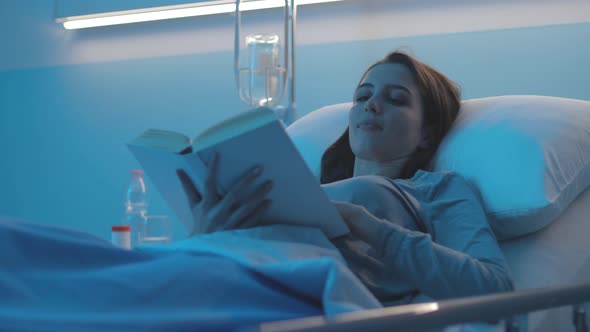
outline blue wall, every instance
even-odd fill
[[[2,156],[0,167],[0,214],[20,217],[42,223],[78,228],[106,238],[110,236],[110,226],[122,218],[124,194],[130,170],[138,166],[123,144],[146,128],[153,127],[177,130],[192,135],[215,122],[245,109],[237,97],[232,70],[232,52],[222,52],[92,64],[18,70],[0,71],[0,149]],[[590,100],[590,23],[479,32],[475,32],[317,45],[298,46],[298,105],[301,116],[320,106],[350,100],[357,80],[368,65],[395,48],[405,47],[455,80],[462,86],[464,98],[509,94],[540,94]],[[159,196],[152,190],[152,214],[171,214]],[[180,225],[174,229],[177,238],[185,235]]]

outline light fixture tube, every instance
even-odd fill
[[[198,16],[231,13],[235,12],[235,1],[217,0],[219,1],[212,1],[174,6],[156,7],[143,9],[114,12],[59,18],[56,21],[63,24],[65,29],[78,29],[132,23]],[[240,5],[240,11],[248,11],[282,7],[286,4],[284,0],[252,0],[248,1],[242,1]],[[303,5],[343,1],[344,0],[298,0],[296,5]]]

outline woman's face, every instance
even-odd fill
[[[354,104],[349,114],[349,136],[351,148],[356,157],[366,160],[381,161],[391,161],[410,156],[422,140],[423,115],[422,102],[416,83],[410,70],[402,64],[391,63],[377,65],[369,71],[356,90],[354,97]]]

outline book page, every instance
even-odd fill
[[[130,145],[147,146],[164,149],[171,152],[179,153],[191,145],[190,138],[183,134],[174,131],[155,129],[148,129],[139,136],[130,142],[129,143]]]
[[[210,127],[197,136],[193,141],[193,151],[198,151],[206,148],[228,139],[232,137],[241,135],[246,132],[250,131],[276,120],[276,116],[272,110],[264,107],[254,109],[244,112],[238,115],[225,120],[215,125]]]
[[[328,238],[332,238],[346,234],[350,231],[335,207],[330,201],[311,171],[301,156],[280,122],[276,120],[261,127],[231,138],[204,150],[196,152],[207,166],[215,152],[220,154],[218,181],[221,196],[227,193],[246,171],[258,164],[263,166],[263,174],[255,183],[255,187],[269,179],[275,183],[268,197],[273,202],[263,217],[262,224],[285,224],[321,228]]]

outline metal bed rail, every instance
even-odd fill
[[[590,283],[581,284],[522,290],[434,302],[382,308],[338,315],[330,318],[323,316],[315,316],[306,318],[263,323],[251,331],[270,332],[311,332],[394,331],[420,331],[439,328],[463,323],[480,322],[497,322],[506,319],[506,331],[519,331],[518,327],[514,325],[513,317],[535,311],[565,306],[573,306],[573,323],[577,332],[588,332],[583,304],[590,303]]]

